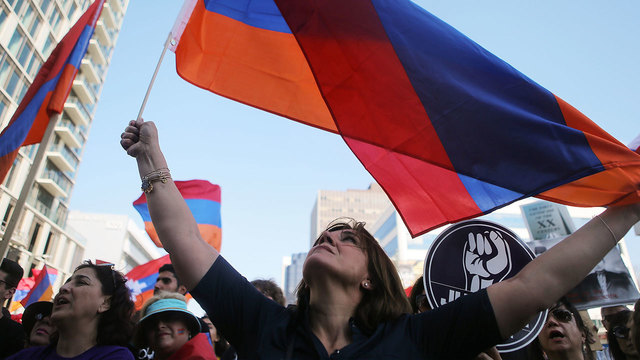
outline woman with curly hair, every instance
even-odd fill
[[[130,340],[134,327],[131,318],[134,308],[129,289],[125,286],[126,280],[121,272],[113,270],[112,264],[100,265],[87,261],[76,268],[72,276],[68,279],[54,298],[51,316],[51,322],[56,325],[59,334],[57,341],[48,346],[27,348],[8,359],[50,359],[71,358],[75,360],[94,359],[108,360],[113,359],[134,359],[130,351],[125,347]]]

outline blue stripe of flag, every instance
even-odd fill
[[[210,11],[223,15],[251,26],[264,29],[285,33],[292,33],[274,1],[275,0],[205,0],[205,8]]]
[[[214,201],[203,199],[184,199],[198,224],[208,224],[217,226],[221,228],[221,222],[220,203]],[[151,219],[148,208],[146,203],[138,204],[133,206],[140,214],[144,222],[151,222]]]

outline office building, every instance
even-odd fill
[[[317,196],[311,215],[310,247],[313,244],[321,232],[326,228],[329,223],[337,218],[344,217],[349,217],[366,223],[365,228],[368,229],[371,224],[376,221],[385,209],[392,204],[380,186],[376,183],[372,183],[367,190],[362,190],[350,189],[345,191],[325,190],[319,190]]]
[[[284,274],[283,281],[284,286],[283,290],[288,304],[292,304],[296,302],[296,290],[298,285],[302,279],[302,275],[303,265],[308,253],[304,252],[302,253],[297,253],[283,259]]]
[[[119,32],[129,0],[106,0],[86,55],[84,57],[61,116],[56,125],[54,137],[46,153],[42,169],[29,192],[25,208],[19,215],[18,225],[13,233],[7,257],[18,261],[25,269],[25,276],[29,275],[31,268],[41,268],[44,264],[59,271],[58,281],[63,281],[85,256],[86,242],[84,238],[65,227],[69,201],[73,190],[75,175],[82,158],[82,154]],[[39,69],[56,45],[90,5],[92,0],[0,0],[0,131],[6,126]],[[33,161],[38,145],[22,147],[13,165],[0,187],[0,236],[4,237],[4,232]]]

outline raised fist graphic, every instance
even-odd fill
[[[507,243],[499,232],[495,231],[487,231],[477,234],[469,233],[467,242],[464,248],[464,266],[467,290],[471,292],[475,292],[492,284],[503,280],[510,271],[512,266],[509,248]]]

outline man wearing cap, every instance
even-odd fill
[[[24,342],[25,338],[22,325],[12,320],[9,311],[4,307],[6,302],[13,297],[19,282],[23,275],[23,270],[21,266],[14,261],[4,258],[0,265],[0,307],[2,307],[0,314],[0,358],[4,358],[20,350],[24,347]]]

